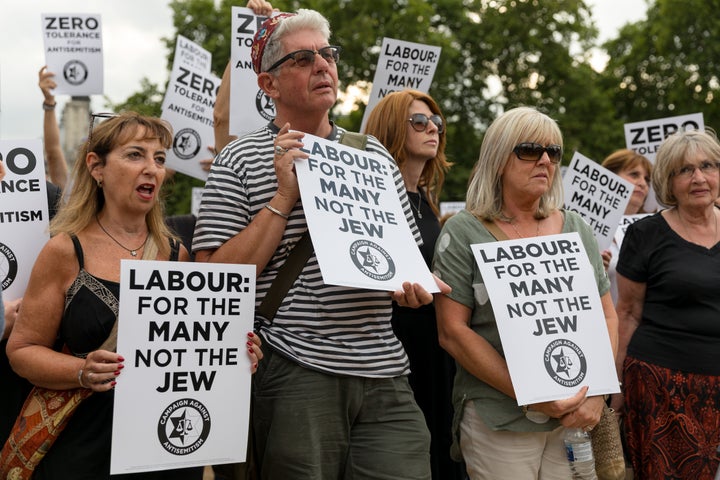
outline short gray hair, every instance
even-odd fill
[[[310,30],[319,32],[327,42],[331,35],[330,23],[324,16],[315,10],[305,9],[299,9],[296,15],[288,17],[282,20],[273,33],[264,49],[261,67],[261,71],[265,72],[286,53],[282,41],[285,36],[301,30]]]

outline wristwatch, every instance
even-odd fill
[[[545,423],[549,421],[550,417],[542,412],[531,410],[528,405],[522,405],[521,407],[523,412],[527,419],[534,423],[541,424]]]

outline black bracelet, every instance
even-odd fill
[[[43,105],[43,110],[47,111],[51,111],[55,109],[56,105],[56,102],[51,104],[46,102],[43,102],[42,107]]]

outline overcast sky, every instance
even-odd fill
[[[37,85],[39,69],[45,64],[41,28],[41,14],[89,13],[102,15],[105,77],[104,75],[105,94],[114,102],[121,102],[140,88],[140,79],[144,77],[163,86],[167,80],[166,50],[160,39],[173,36],[171,10],[165,0],[96,0],[92,2],[85,0],[0,0],[0,139],[40,138],[42,134],[42,95]],[[600,30],[599,44],[614,36],[621,25],[646,17],[646,0],[588,0],[594,9],[593,14]],[[102,111],[105,103],[102,96],[96,95],[92,97],[93,110]],[[58,115],[68,96],[58,95]],[[243,0],[237,5],[246,5]]]

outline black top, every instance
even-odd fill
[[[39,463],[33,476],[34,480],[64,479],[83,480],[96,480],[109,479],[114,390],[104,392],[96,392],[82,402],[47,454]],[[66,293],[66,301],[59,334],[61,340],[75,355],[82,356],[98,348],[107,338],[116,320],[120,283],[97,278],[84,270],[84,258],[81,245],[77,237],[72,237],[80,269],[78,275]],[[202,476],[202,467],[188,469],[143,473],[111,477],[126,479],[177,479],[200,480]],[[171,260],[178,260],[178,243],[173,241]]]
[[[641,321],[628,346],[628,354],[641,360],[667,368],[693,373],[720,375],[720,243],[709,249],[687,241],[672,230],[660,213],[643,219],[629,226],[622,244],[616,272],[633,281],[646,284],[646,288]]]

